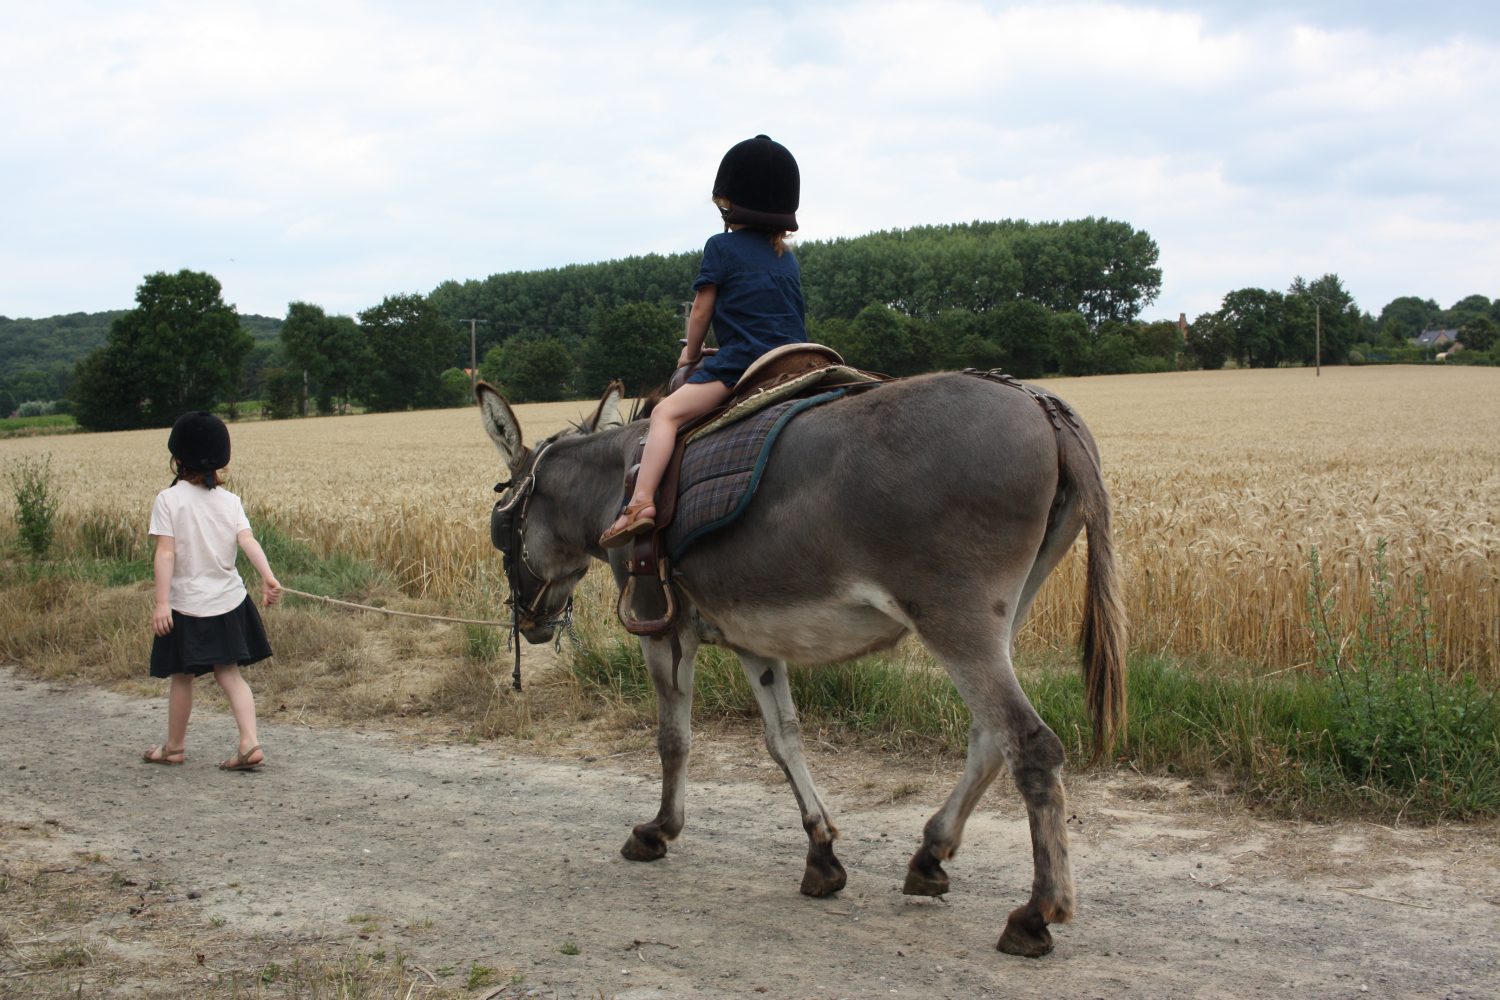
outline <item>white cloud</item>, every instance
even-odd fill
[[[0,312],[10,316],[125,307],[145,272],[193,265],[214,272],[242,310],[278,315],[296,298],[352,313],[392,294],[501,271],[694,248],[714,229],[707,194],[718,159],[732,142],[763,130],[788,144],[802,163],[804,238],[815,239],[910,225],[1008,217],[1050,219],[1106,214],[1150,231],[1161,246],[1166,285],[1157,312],[1202,311],[1237,286],[1283,287],[1294,275],[1337,271],[1367,310],[1404,293],[1450,301],[1470,292],[1500,294],[1487,241],[1500,215],[1490,180],[1500,147],[1491,122],[1500,94],[1500,30],[1482,15],[1438,29],[1385,4],[1238,8],[1175,3],[806,3],[700,11],[668,4],[398,4],[345,0],[333,4],[63,3],[7,10],[9,45],[0,55],[0,88],[27,97],[0,104],[0,184],[7,190],[7,241],[0,257]]]

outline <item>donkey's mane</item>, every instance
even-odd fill
[[[660,384],[650,389],[645,395],[637,398],[633,403],[626,422],[632,422],[639,419],[648,418],[656,405],[669,394],[665,384]]]

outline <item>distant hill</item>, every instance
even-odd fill
[[[73,368],[78,360],[104,344],[113,321],[124,314],[126,309],[94,313],[75,313],[36,319],[16,319],[0,316],[0,411],[7,412],[22,400],[59,398],[70,380]],[[241,324],[255,339],[258,345],[276,344],[282,323],[280,319],[255,315],[241,315]]]
[[[38,319],[11,319],[0,315],[0,377],[27,368],[42,368],[60,362],[70,366],[86,354],[104,344],[113,321],[124,314],[126,309],[93,313],[75,313]],[[275,342],[279,336],[282,320],[253,314],[240,316],[241,326],[249,331],[257,342]]]
[[[71,365],[84,355],[103,345],[113,320],[124,314],[125,309],[98,313],[76,313],[40,319],[11,319],[0,316],[0,377],[27,368],[45,368],[57,363]]]

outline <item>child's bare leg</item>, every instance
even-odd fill
[[[176,673],[171,676],[169,692],[168,730],[166,748],[173,751],[179,751],[185,748],[186,735],[192,710],[195,675],[190,673]]]
[[[214,667],[215,678],[228,700],[239,732],[239,752],[242,756],[259,746],[254,696],[248,684],[244,679],[237,665],[230,664]]]
[[[652,504],[674,449],[679,428],[724,402],[730,394],[729,387],[717,380],[704,383],[687,383],[661,401],[652,411],[646,442],[630,504]],[[626,515],[622,514],[611,526],[610,531],[618,530],[626,525]]]
[[[171,674],[169,687],[167,736],[162,746],[149,748],[147,755],[159,759],[168,759],[184,754],[186,734],[193,703],[193,686],[195,675],[188,673]]]

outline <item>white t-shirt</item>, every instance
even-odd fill
[[[159,493],[152,507],[149,533],[174,538],[175,559],[169,603],[173,609],[189,616],[206,617],[223,614],[237,608],[246,598],[247,590],[236,568],[237,534],[250,526],[239,497],[219,487],[210,490],[183,480]]]

